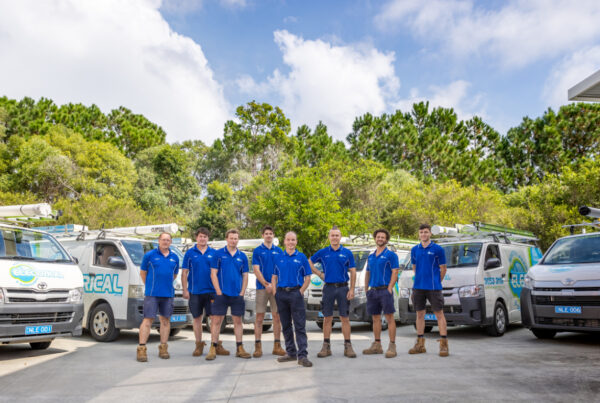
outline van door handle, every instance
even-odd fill
[[[506,276],[506,273],[502,273],[501,276],[503,278],[507,277]]]

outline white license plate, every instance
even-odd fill
[[[581,314],[583,309],[579,306],[555,306],[555,313],[566,314]]]
[[[425,320],[428,321],[435,321],[436,319],[436,318],[435,314],[425,314]]]
[[[47,334],[48,334],[52,332],[52,325],[42,325],[40,326],[29,326],[25,327],[25,335]]]
[[[187,315],[182,314],[180,315],[172,315],[170,320],[172,321],[170,322],[185,322],[187,319]]]

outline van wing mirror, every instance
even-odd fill
[[[494,268],[501,267],[501,263],[500,259],[496,258],[489,258],[485,263],[484,268],[485,270]]]
[[[108,258],[107,264],[112,267],[119,268],[123,269],[126,268],[126,264],[123,258],[119,256],[112,256]]]
[[[77,257],[73,256],[72,255],[72,259],[75,264],[79,264],[79,259]]]

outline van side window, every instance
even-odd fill
[[[501,259],[498,245],[494,245],[490,244],[487,248],[484,262],[491,258],[498,258],[501,262]]]
[[[94,265],[99,266],[105,267],[109,267],[108,262],[109,257],[113,256],[122,257],[121,253],[120,253],[115,245],[111,243],[96,243],[94,251]]]

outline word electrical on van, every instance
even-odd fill
[[[165,224],[149,226],[117,228],[89,231],[86,227],[79,225],[48,227],[47,231],[52,231],[60,242],[78,261],[84,280],[84,312],[83,326],[88,329],[94,339],[104,342],[112,341],[117,338],[121,329],[138,329],[143,319],[144,285],[140,276],[140,264],[145,253],[158,247],[157,237],[161,232],[175,233],[179,230],[177,224]],[[171,317],[171,336],[177,334],[180,330],[191,322],[187,300],[183,299],[180,271],[174,282],[175,293],[173,313]],[[181,265],[183,258],[182,251],[171,245],[171,250],[179,256]],[[153,323],[152,328],[160,328],[158,319]]]
[[[442,281],[444,301],[444,314],[449,326],[458,325],[475,325],[485,327],[491,336],[502,336],[505,332],[508,324],[521,322],[520,298],[525,276],[530,267],[537,263],[541,257],[541,251],[536,245],[537,238],[531,232],[475,222],[473,225],[457,225],[453,227],[432,226],[432,235],[441,236],[433,240],[444,248],[447,264],[447,273]],[[400,277],[401,294],[399,302],[401,320],[412,324],[416,323],[416,315],[411,298],[414,276],[412,265],[409,260]],[[426,309],[426,331],[430,331],[437,322],[429,304]]]
[[[579,209],[581,215],[596,218],[595,222],[567,225],[573,235],[576,227],[583,227],[583,233],[561,238],[555,241],[538,264],[531,268],[525,279],[524,289],[521,294],[522,322],[539,338],[553,338],[557,332],[571,331],[580,332],[600,332],[600,232],[586,233],[585,228],[589,227],[600,230],[600,209],[584,206]]]
[[[82,332],[83,300],[83,277],[75,261],[51,234],[37,230],[8,224],[7,223],[24,223],[31,224],[42,220],[55,219],[49,204],[38,204],[0,207],[0,220],[6,223],[0,223],[0,344],[17,343],[29,343],[33,349],[47,349],[54,338],[64,336],[80,336]]]

